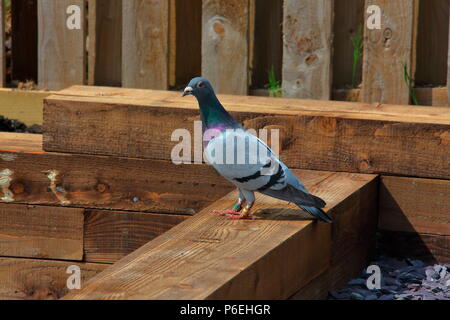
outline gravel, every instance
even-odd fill
[[[381,288],[370,290],[367,288],[366,281],[368,277],[372,275],[364,272],[361,276],[348,282],[343,288],[330,292],[329,299],[334,300],[450,300],[450,265],[428,265],[421,260],[407,259],[400,260],[400,259],[384,257],[370,264],[379,266],[381,271]]]
[[[26,126],[25,124],[17,120],[12,120],[0,115],[0,132],[8,132],[29,133],[34,133],[38,134],[42,133],[42,127],[39,125]]]

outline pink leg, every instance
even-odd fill
[[[253,205],[253,203],[250,204],[246,205],[243,209],[241,213],[227,214],[228,217],[232,220],[253,220],[257,218],[249,213]]]

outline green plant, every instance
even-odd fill
[[[419,105],[416,94],[415,87],[414,89],[415,80],[411,78],[408,72],[407,63],[405,63],[407,62],[403,63],[403,71],[404,79],[409,91],[412,101],[415,105]]]
[[[11,0],[3,0],[4,4],[4,7],[5,11],[9,11],[11,6]]]
[[[269,92],[269,96],[274,97],[282,97],[283,93],[283,91],[281,87],[281,81],[277,80],[276,79],[275,71],[273,65],[270,71],[268,71],[268,84],[265,85],[265,87],[268,91]]]
[[[356,77],[357,69],[358,65],[363,53],[363,40],[362,27],[360,24],[355,34],[351,36],[351,40],[353,48],[353,57],[352,78],[352,88],[356,88]]]

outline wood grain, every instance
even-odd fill
[[[169,161],[161,161],[71,154],[47,153],[42,151],[42,135],[0,133],[0,171],[9,170],[5,177],[10,179],[4,187],[12,192],[12,202],[33,204],[141,211],[192,214],[231,191],[231,184],[218,175],[212,168],[206,165],[176,165]],[[4,195],[0,188],[0,196]]]
[[[122,86],[132,88],[143,88],[164,89],[168,89],[168,54],[169,14],[169,1],[147,0],[131,0],[123,2],[123,22],[122,27],[123,31],[122,50]]]
[[[9,258],[0,258],[0,300],[17,300],[21,299],[28,300],[58,299],[69,292],[66,283],[69,276],[71,275],[66,273],[67,268],[71,265],[79,266],[81,270],[81,286],[83,287],[86,282],[95,275],[106,268],[109,265],[77,262],[68,262],[48,260]]]
[[[88,262],[113,263],[134,251],[156,237],[162,234],[179,223],[187,219],[190,216],[177,215],[157,214],[134,212],[87,209],[85,215],[84,250],[84,261]]]
[[[311,99],[329,100],[331,95],[332,69],[332,37],[334,1],[324,0],[306,0],[301,2],[293,0],[284,0],[284,6],[283,29],[283,58],[282,85],[284,97]]]
[[[239,94],[247,94],[248,86],[248,53],[249,5],[249,0],[231,0],[227,1],[213,0],[203,0],[202,15],[202,76],[207,77],[218,93]]]
[[[64,299],[257,299],[286,299],[329,267],[332,236],[330,225],[311,221],[293,205],[258,194],[254,210],[259,219],[252,221],[234,221],[212,214],[211,210],[229,207],[235,200],[237,193],[233,192],[139,249],[93,279],[79,293],[67,295]],[[338,173],[295,171],[310,191],[324,198],[328,204],[326,210],[338,220],[345,213],[346,202],[351,201],[351,195],[374,181],[375,176]]]
[[[450,115],[448,108],[402,106],[340,102],[333,101],[324,103],[319,101],[259,97],[223,96],[218,97],[234,117],[248,128],[258,129],[275,126],[281,129],[281,158],[291,167],[321,170],[334,170],[367,173],[382,173],[448,179],[450,175],[450,165],[447,158],[449,141]],[[173,92],[78,87],[64,91],[59,95],[47,98],[45,104],[45,121],[44,150],[51,151],[115,155],[147,158],[170,159],[171,150],[178,142],[171,142],[172,131],[181,127],[193,132],[193,121],[198,120],[198,107],[195,99],[183,98]]]
[[[412,232],[446,235],[450,235],[450,180],[445,180],[429,179],[409,178],[382,176],[380,187],[380,200],[379,209],[380,213],[379,228],[385,230]]]
[[[76,208],[65,208],[8,204],[0,203],[0,256],[38,258],[68,260],[83,260],[83,226],[84,218],[83,214],[84,210]]]
[[[431,263],[450,264],[450,235],[438,235],[418,233],[382,230],[379,242],[380,248],[389,255],[401,258],[408,258],[419,259]]]
[[[88,50],[89,56],[89,85],[121,86],[122,58],[122,0],[89,0],[89,46]]]
[[[375,29],[371,30],[366,27],[365,30],[364,43],[362,99],[366,102],[376,102],[398,104],[409,104],[410,100],[410,96],[409,91],[404,79],[403,64],[407,64],[409,74],[413,79],[414,70],[412,66],[412,56],[415,14],[415,0],[396,1],[382,0],[366,0],[366,8],[370,5],[378,5],[381,9],[381,29]],[[366,11],[365,16],[365,22],[369,16]]]
[[[1,46],[0,47],[0,88],[1,88],[5,87],[6,83],[6,57],[5,46],[3,45]],[[0,43],[5,43],[5,21],[4,2],[0,1]]]
[[[38,84],[41,89],[58,90],[76,84],[83,84],[85,81],[85,34],[84,13],[85,9],[84,0],[62,0],[58,1],[48,0],[42,0],[38,2]],[[77,5],[81,11],[81,29],[69,30],[66,25],[66,20],[68,17],[66,10],[71,5]]]

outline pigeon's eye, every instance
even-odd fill
[[[198,88],[204,88],[205,86],[204,82],[200,81],[197,85]]]

